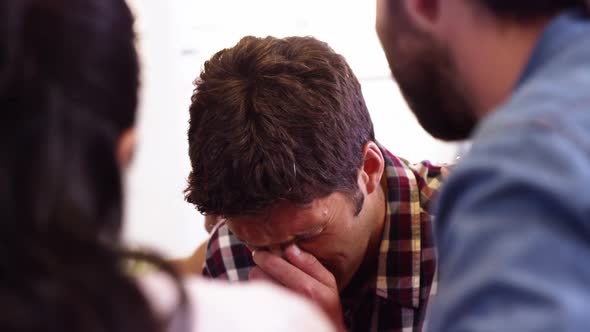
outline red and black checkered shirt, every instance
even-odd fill
[[[388,202],[386,219],[375,276],[354,299],[342,298],[344,319],[350,331],[422,331],[429,297],[434,294],[436,287],[435,273],[436,267],[435,251],[432,233],[432,217],[428,212],[433,196],[438,192],[443,175],[441,167],[434,166],[427,162],[412,165],[381,147],[385,160],[387,181],[386,194]],[[248,280],[249,269],[255,266],[250,250],[231,233],[223,221],[212,233],[208,246],[208,250],[204,270],[204,275],[214,278],[236,281]]]

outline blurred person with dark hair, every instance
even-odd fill
[[[423,127],[434,136],[448,140],[472,138],[472,149],[446,183],[435,211],[440,274],[438,293],[431,310],[430,331],[586,331],[590,325],[587,309],[590,297],[590,197],[586,192],[590,184],[590,24],[587,0],[377,0],[377,29],[392,71],[402,92]]]
[[[243,287],[228,286],[194,279],[180,280],[171,268],[156,256],[129,252],[120,243],[123,205],[122,173],[131,159],[139,72],[131,12],[123,0],[0,0],[0,109],[3,113],[0,170],[0,332],[122,331],[278,331],[331,331],[327,319],[310,305],[277,287],[254,285]],[[160,268],[164,272],[140,278],[132,277],[125,269],[129,258],[142,260]],[[234,298],[235,307],[219,301],[224,297]],[[253,303],[258,311],[246,308]],[[273,317],[265,315],[272,309]]]
[[[371,120],[358,81],[343,57],[335,52],[326,44],[311,37],[267,38],[245,37],[233,47],[220,51],[207,61],[198,79],[190,108],[189,151],[192,167],[186,197],[200,212],[225,218],[214,231],[209,244],[204,275],[233,281],[255,279],[271,280],[312,299],[325,310],[335,323],[354,331],[420,331],[434,279],[435,261],[431,232],[431,216],[426,212],[430,201],[440,185],[441,169],[426,163],[411,165],[390,153],[376,141]]]

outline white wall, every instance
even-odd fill
[[[369,0],[210,0],[136,0],[139,17],[140,40],[144,64],[144,78],[139,133],[140,143],[134,166],[129,173],[128,190],[128,209],[126,239],[132,243],[146,244],[159,249],[167,256],[186,256],[198,243],[206,238],[202,225],[202,217],[190,206],[184,202],[182,193],[190,167],[187,155],[186,133],[192,82],[197,76],[205,60],[220,49],[233,46],[243,35],[267,36],[312,35],[327,42],[338,52],[344,55],[361,81],[364,94],[374,122],[378,139],[393,152],[412,161],[428,160],[444,162],[452,160],[457,146],[436,141],[421,129],[400,95],[390,73],[374,30],[375,1]]]
[[[200,241],[207,237],[202,225],[202,217],[193,207],[183,201],[183,191],[190,168],[186,136],[190,90],[190,79],[187,83],[180,74],[189,71],[198,71],[193,68],[186,69],[181,63],[179,26],[174,1],[150,0],[136,0],[135,5],[138,18],[137,25],[139,44],[143,65],[140,112],[138,122],[138,145],[133,165],[128,174],[127,189],[127,218],[125,237],[128,242],[137,245],[148,245],[161,251],[164,255],[174,257],[188,255]]]

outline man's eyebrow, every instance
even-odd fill
[[[295,203],[295,206],[300,209],[306,210],[312,207],[313,206],[313,202],[309,202],[305,203]]]
[[[323,224],[318,225],[304,231],[296,233],[295,236],[298,237],[313,234],[317,232],[322,231],[324,227],[325,229],[326,223],[321,223]]]
[[[247,246],[252,248],[253,249],[258,250],[266,248],[270,246],[283,246],[288,244],[294,241],[295,239],[293,238],[286,241],[282,243],[267,245],[258,245],[252,244],[239,238],[237,235],[232,233],[232,234],[238,241]]]

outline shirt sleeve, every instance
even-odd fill
[[[589,151],[577,142],[571,140],[566,133],[546,128],[523,128],[491,141],[478,144],[460,167],[452,174],[441,195],[435,225],[439,248],[439,276],[438,293],[430,310],[430,331],[586,331],[590,325],[590,316],[586,310],[590,299],[590,266],[586,260],[590,255],[590,204],[586,186],[590,183]]]
[[[225,223],[225,221],[221,221],[221,224],[212,233],[208,242],[203,275],[215,279],[221,279],[231,281],[245,281],[249,279],[249,271],[255,265],[252,256],[252,252],[240,241],[233,235]]]

